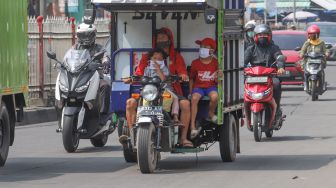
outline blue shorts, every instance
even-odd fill
[[[210,93],[214,91],[217,92],[217,90],[218,90],[216,86],[212,86],[214,87],[204,88],[195,88],[192,90],[192,94],[197,93],[201,95],[202,97],[204,96],[208,96],[209,94]]]

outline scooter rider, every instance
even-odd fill
[[[284,73],[285,62],[280,62],[276,61],[278,56],[282,55],[281,51],[278,46],[273,43],[272,38],[272,33],[271,28],[265,24],[261,24],[256,26],[254,30],[255,34],[254,38],[255,44],[248,46],[245,51],[244,60],[244,67],[255,66],[263,66],[270,67],[275,61],[278,68],[277,73],[280,75]],[[277,115],[281,114],[279,110],[280,110],[281,91],[281,87],[279,78],[273,76],[273,84],[274,94],[273,96],[277,105]]]
[[[254,40],[254,35],[255,35],[254,31],[256,23],[254,20],[252,20],[246,23],[244,28],[245,32],[244,49],[247,49],[247,47],[254,44],[255,43]]]
[[[104,48],[99,44],[95,43],[96,35],[96,31],[97,33],[96,27],[92,24],[81,23],[77,28],[76,35],[77,35],[78,43],[73,46],[74,49],[78,50],[82,50],[86,49],[89,50],[91,57],[102,50]],[[108,81],[104,79],[104,74],[108,74],[109,72],[109,58],[105,55],[102,60],[97,60],[98,62],[103,64],[103,69],[99,70],[100,80],[99,90],[100,96],[103,101],[102,102],[100,110],[102,116],[100,124],[104,126],[106,122],[109,115],[110,97],[111,87],[111,83]]]
[[[329,50],[327,50],[325,43],[323,40],[319,39],[320,32],[320,28],[316,25],[311,25],[307,30],[308,39],[303,45],[300,52],[300,57],[303,58],[305,57],[303,56],[310,52],[315,52],[323,54],[327,57],[329,56]],[[304,74],[304,90],[306,90],[306,74]],[[323,65],[325,68],[326,64],[326,58]],[[325,79],[324,76],[324,70],[323,73],[323,79]],[[306,63],[305,59],[302,63]]]

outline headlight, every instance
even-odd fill
[[[150,101],[152,101],[156,99],[158,95],[158,90],[156,86],[152,85],[147,85],[143,88],[142,92],[142,96],[145,100]]]
[[[254,93],[250,91],[246,91],[249,96],[254,100],[260,100],[268,96],[269,96],[269,95],[271,92],[271,88],[267,89],[266,91],[258,93]]]
[[[81,93],[85,91],[86,91],[89,86],[90,82],[88,82],[88,83],[82,86],[76,88],[75,90],[77,93]]]
[[[67,87],[60,82],[59,83],[59,87],[61,91],[67,93],[69,91],[68,87]]]

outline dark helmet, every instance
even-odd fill
[[[255,34],[254,39],[257,44],[263,45],[267,45],[271,43],[272,37],[272,31],[270,27],[268,25],[264,24],[259,24],[261,25],[257,25],[254,30]],[[265,35],[261,37],[260,35]],[[267,37],[264,36],[266,35]]]

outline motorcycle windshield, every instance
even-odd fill
[[[69,72],[73,73],[77,73],[86,63],[90,61],[91,58],[88,50],[81,50],[69,49],[64,58],[64,62],[65,66]]]

